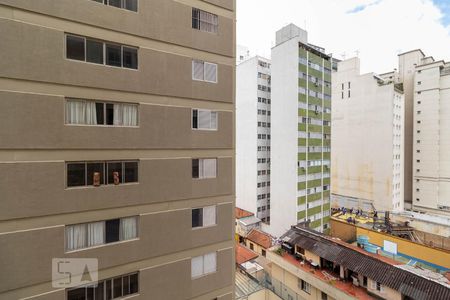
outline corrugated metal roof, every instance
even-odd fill
[[[419,300],[426,299],[441,300],[446,300],[450,299],[450,289],[434,281],[427,279],[378,259],[369,255],[339,244],[317,233],[301,228],[295,227],[283,236],[291,239],[287,242],[293,245],[297,245],[321,257],[340,265],[400,292],[404,295]]]

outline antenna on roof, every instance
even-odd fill
[[[346,52],[343,52],[341,55],[342,59],[345,60],[346,56]]]

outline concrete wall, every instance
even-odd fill
[[[346,242],[354,242],[356,239],[356,227],[353,225],[331,218],[330,220],[331,232],[330,236],[339,238],[342,240]]]
[[[297,224],[297,182],[298,140],[298,61],[299,53],[298,38],[294,38],[272,48],[272,113],[271,118],[272,122],[271,157],[271,217],[270,234],[277,236],[284,234],[291,226]]]
[[[401,159],[403,147],[403,96],[394,91],[394,84],[379,85],[372,73],[360,75],[359,58],[354,58],[339,63],[337,72],[333,72],[333,94],[332,139],[331,166],[332,183],[331,187],[332,193],[344,197],[349,197],[370,203],[378,210],[403,211],[403,163]]]
[[[138,13],[85,0],[38,1],[0,0],[0,51],[7,59],[0,61],[0,117],[3,121],[0,130],[0,187],[2,194],[0,205],[0,267],[3,271],[0,284],[0,299],[65,299],[66,290],[51,287],[51,258],[98,258],[100,280],[139,271],[139,293],[131,297],[138,299],[232,299],[234,279],[233,225],[235,189],[234,129],[235,61],[235,0],[139,1]],[[111,126],[65,126],[64,105],[66,97],[138,104],[139,124],[134,129]],[[106,220],[128,216],[139,216],[138,235],[136,239],[69,252],[65,251],[65,225]],[[139,160],[139,183],[110,186],[66,188],[66,162],[83,161]],[[66,59],[65,33],[78,35],[138,48],[138,70],[127,69]],[[217,251],[217,272],[196,279],[191,279],[191,257]],[[192,130],[191,110],[197,108],[218,110],[218,131]],[[219,32],[214,34],[192,29],[192,7],[218,14]],[[203,180],[192,179],[192,158],[214,157],[218,159],[217,177]],[[217,205],[217,226],[192,230],[192,208]],[[216,63],[218,67],[218,83],[210,83],[192,80],[192,59]]]

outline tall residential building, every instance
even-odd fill
[[[431,57],[423,57],[419,64],[415,67],[413,84],[414,94],[413,112],[414,116],[413,151],[413,203],[413,209],[421,211],[443,214],[450,216],[450,95],[450,63],[442,61],[436,61]]]
[[[338,63],[337,71],[332,74],[333,84],[332,107],[333,105],[332,130],[332,204],[339,207],[361,208],[367,211],[374,209],[378,210],[403,211],[403,162],[404,98],[401,85],[397,83],[398,74],[394,72],[379,76],[373,73],[360,74],[360,59],[352,58]]]
[[[405,208],[410,209],[412,205],[413,193],[412,195],[413,187],[413,149],[414,127],[414,87],[415,67],[420,64],[425,57],[424,53],[420,50],[413,50],[398,55],[399,60],[398,81],[403,84],[404,96],[404,117],[405,121],[404,123],[405,127],[404,134],[404,153],[403,157],[404,163],[404,196]]]
[[[236,70],[236,119],[236,202],[238,206],[253,213],[265,223],[270,223],[270,173],[271,109],[271,86],[270,61],[262,57],[255,56],[239,64]]]
[[[272,50],[272,62],[271,71],[272,75],[271,156],[271,233],[277,237],[289,230],[291,225],[310,220],[310,227],[320,231],[327,230],[330,212],[330,177],[331,89],[331,68],[332,58],[325,53],[324,49],[308,43],[307,32],[291,24],[276,32],[276,45]]]
[[[133,299],[233,299],[234,278],[233,223],[234,197],[234,144],[235,0],[178,1],[170,0],[124,0],[120,1],[86,0],[34,1],[0,0],[0,52],[3,58],[0,63],[0,266],[2,273],[0,284],[0,299],[95,299],[114,299],[132,295]],[[98,259],[98,286],[89,283],[71,287],[64,284],[52,288],[52,258],[62,264],[53,274],[68,271],[75,279],[84,269],[71,269],[73,257]]]

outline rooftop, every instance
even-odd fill
[[[235,256],[236,264],[241,265],[241,264],[254,259],[258,257],[258,254],[243,246],[239,244],[236,244],[235,251]]]
[[[252,229],[249,234],[248,233],[247,239],[261,246],[266,249],[271,247],[272,245],[272,240],[270,236],[266,233],[260,231],[256,229]]]
[[[255,215],[254,214],[250,212],[240,208],[236,207],[235,210],[235,218],[238,219],[247,217],[251,216]]]
[[[309,229],[297,227],[292,227],[281,239],[292,246],[296,245],[324,259],[333,263],[344,267],[354,272],[367,277],[401,293],[403,295],[416,299],[450,299],[450,290],[447,285],[416,274],[405,268],[399,268],[396,262],[386,258],[373,254],[341,241],[323,235]]]

